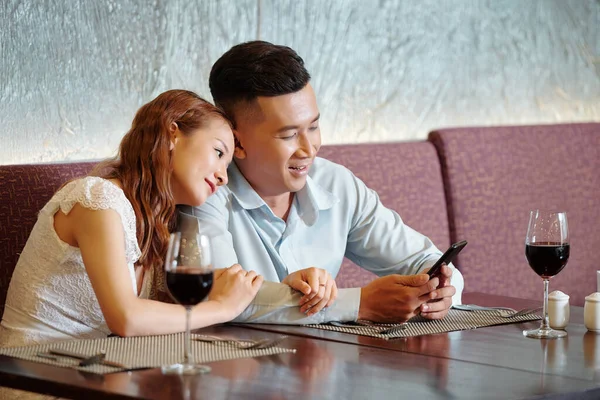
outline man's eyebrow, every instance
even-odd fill
[[[289,130],[298,129],[299,126],[295,125],[287,125],[278,129],[275,133],[281,133]],[[311,124],[319,120],[320,118],[320,113],[309,123]]]

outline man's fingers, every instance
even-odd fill
[[[429,303],[423,303],[420,307],[420,312],[423,313],[439,312],[450,308],[452,303],[451,298],[442,298],[437,301],[427,302]]]
[[[418,296],[420,297],[434,291],[438,286],[440,281],[438,277],[436,277],[429,279],[426,283],[417,288],[418,290]]]
[[[424,318],[431,319],[440,319],[444,318],[447,314],[452,304],[451,298],[444,298],[440,301],[426,303],[421,305],[421,314]]]
[[[445,287],[439,288],[434,291],[437,293],[437,298],[442,298],[447,299],[447,298],[451,299],[454,295],[456,292],[456,288],[453,286],[447,286]]]
[[[447,278],[449,278],[451,277],[453,272],[451,268],[446,264],[443,264],[441,271],[441,275]]]
[[[450,285],[453,270],[445,264],[444,264],[441,271],[440,278],[440,282],[439,287],[444,287]]]
[[[406,276],[402,275],[393,275],[394,279],[396,283],[405,286],[420,287],[427,283],[430,277],[426,274],[418,274],[416,275],[410,275]]]
[[[453,286],[447,286],[443,287],[440,287],[424,294],[418,297],[421,302],[426,302],[437,299],[447,298],[451,298],[455,294],[456,290]]]
[[[444,318],[448,313],[448,309],[445,309],[445,310],[437,312],[423,312],[422,311],[421,316],[427,319],[434,320],[439,320]]]

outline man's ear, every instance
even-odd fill
[[[235,144],[234,153],[234,157],[241,160],[246,158],[246,153],[241,143],[239,134],[235,129],[234,132],[234,140]]]
[[[178,126],[176,122],[172,122],[169,127],[170,141],[170,143],[169,150],[173,150],[178,139],[179,129],[178,131]]]

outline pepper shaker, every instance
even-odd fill
[[[596,332],[600,332],[600,292],[596,292],[589,295],[585,298],[584,313],[584,323],[586,327],[589,331]]]
[[[548,297],[548,308],[549,324],[552,329],[564,330],[568,324],[570,315],[569,295],[557,290],[550,293]]]

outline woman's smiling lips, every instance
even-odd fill
[[[211,193],[213,195],[216,190],[216,185],[209,180],[210,179],[205,179],[205,182],[209,185]]]

